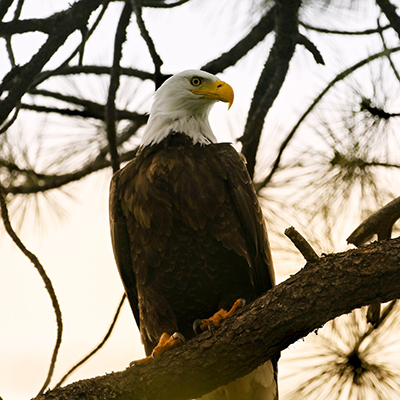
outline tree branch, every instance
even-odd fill
[[[122,48],[123,44],[126,40],[126,30],[129,24],[132,10],[130,3],[126,2],[120,17],[115,37],[114,46],[114,52],[113,63],[110,76],[110,80],[108,96],[105,111],[105,119],[107,127],[107,135],[109,146],[109,151],[111,158],[111,165],[114,173],[118,170],[120,166],[119,157],[117,147],[116,117],[117,113],[115,104],[117,91],[120,83],[120,64],[122,56]]]
[[[141,34],[147,46],[155,68],[154,74],[154,78],[156,89],[164,82],[163,77],[160,70],[163,63],[162,59],[157,52],[153,41],[145,25],[142,15],[142,9],[141,0],[129,0],[131,4],[132,8],[136,15],[136,19]]]
[[[20,194],[41,193],[50,190],[59,188],[72,182],[75,182],[89,175],[94,172],[110,167],[111,164],[109,160],[105,158],[105,154],[101,151],[99,155],[95,160],[76,171],[70,173],[49,175],[41,174],[37,174],[33,171],[20,170],[26,175],[34,174],[37,179],[30,180],[28,184],[23,184],[19,186],[4,187],[3,189],[5,193]],[[137,149],[133,149],[120,155],[120,161],[123,162],[132,160],[136,154]]]
[[[256,155],[266,115],[277,96],[281,88],[289,67],[289,63],[293,55],[298,39],[298,10],[300,6],[300,0],[282,0],[276,3],[276,38],[267,61],[259,79],[251,104],[243,136],[239,139],[243,145],[242,152],[247,160],[247,166],[250,176],[253,178],[256,160]]]
[[[78,116],[86,118],[94,118],[103,121],[105,113],[105,106],[101,104],[85,99],[69,95],[65,95],[60,93],[51,91],[34,89],[29,91],[29,94],[53,98],[59,100],[79,106],[80,110],[65,109],[35,105],[31,105],[25,104],[21,105],[21,108],[28,109],[39,112],[52,112],[64,115]],[[115,116],[116,120],[120,120],[124,119],[133,120],[140,122],[143,124],[147,122],[148,117],[144,114],[140,114],[126,110],[115,109]]]
[[[21,67],[12,69],[6,76],[0,86],[0,93],[5,90],[5,87],[10,87],[8,94],[0,103],[0,125],[4,122],[13,109],[30,87],[33,79],[40,72],[43,67],[69,36],[72,33],[77,29],[86,24],[87,21],[93,10],[101,4],[101,0],[82,0],[73,4],[68,10],[64,12],[55,31],[51,34],[39,50],[31,59],[31,60]]]
[[[384,241],[361,248],[326,256],[307,264],[302,270],[271,290],[224,322],[212,337],[208,332],[191,340],[184,346],[170,350],[161,360],[129,368],[124,371],[74,383],[64,388],[57,389],[38,397],[37,400],[73,400],[81,398],[103,400],[112,398],[116,400],[143,400],[181,400],[197,397],[248,373],[262,363],[308,333],[320,327],[331,319],[374,301],[385,302],[400,297],[400,238]]]
[[[248,53],[253,48],[266,37],[266,35],[273,31],[275,22],[275,13],[276,7],[274,6],[260,19],[259,23],[252,28],[251,32],[242,39],[226,53],[224,53],[220,56],[204,65],[201,69],[210,73],[215,74],[222,72],[227,68],[234,65]]]
[[[335,30],[312,26],[306,23],[299,21],[299,25],[303,26],[306,29],[315,31],[321,33],[327,34],[348,35],[354,36],[363,35],[368,35],[373,34],[380,33],[387,29],[391,27],[390,25],[382,26],[384,27],[378,26],[377,28],[364,30],[365,31],[351,31]]]
[[[3,186],[0,183],[0,202],[1,216],[6,230],[11,239],[20,250],[32,263],[38,272],[42,280],[49,295],[53,308],[56,317],[57,329],[56,341],[54,347],[48,372],[44,383],[38,394],[41,395],[48,387],[52,378],[59,350],[61,345],[63,330],[63,324],[61,310],[59,304],[53,285],[44,268],[35,254],[29,251],[22,242],[12,227],[8,212]]]
[[[389,21],[392,27],[397,33],[400,39],[400,18],[396,11],[396,6],[395,6],[388,0],[376,0],[376,2]]]
[[[400,197],[399,197],[387,204],[364,221],[357,227],[347,239],[347,242],[355,245],[356,246],[360,246],[372,238],[374,234],[378,235],[379,237],[387,235],[387,232],[391,232],[394,224],[400,217]]]
[[[61,68],[51,71],[44,71],[38,75],[38,80],[42,81],[42,75],[49,76],[58,76],[78,74],[82,74],[109,75],[111,72],[111,67],[107,66],[90,65],[86,65],[78,66],[80,65],[70,66],[67,65]],[[154,80],[154,74],[149,72],[144,71],[132,68],[120,67],[120,74],[126,76],[138,78],[142,80]],[[166,75],[162,75],[163,79],[167,79]]]

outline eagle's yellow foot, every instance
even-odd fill
[[[151,355],[139,360],[133,362],[129,365],[136,365],[145,363],[152,360],[159,360],[164,352],[185,342],[185,338],[178,332],[176,332],[171,336],[166,333],[162,334],[159,341],[157,345],[153,350]]]
[[[226,309],[221,309],[217,312],[210,318],[201,320],[201,319],[195,320],[193,324],[193,330],[197,335],[200,328],[200,332],[208,330],[213,334],[214,329],[219,327],[221,321],[235,313],[238,309],[243,307],[246,302],[244,299],[237,299],[229,311],[225,310]]]

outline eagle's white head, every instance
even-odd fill
[[[198,70],[187,70],[171,77],[156,91],[154,101],[150,111],[149,120],[144,133],[141,145],[142,147],[160,142],[172,132],[177,132],[184,133],[192,138],[194,143],[206,144],[218,142],[213,133],[208,120],[209,113],[212,107],[217,101],[221,101],[229,103],[229,109],[233,102],[234,96],[233,90],[230,85],[220,80],[215,76],[206,72]]]

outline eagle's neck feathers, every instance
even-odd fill
[[[193,144],[197,144],[198,143],[204,145],[218,142],[210,126],[208,119],[208,115],[192,115],[188,114],[176,118],[166,115],[155,114],[157,115],[151,115],[148,124],[144,133],[141,146],[144,147],[150,145],[156,144],[160,142],[173,132],[178,133],[183,133],[192,138]]]

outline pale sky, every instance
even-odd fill
[[[64,336],[52,385],[56,383],[71,366],[88,352],[100,341],[107,330],[122,293],[122,285],[114,262],[109,235],[108,218],[108,183],[112,173],[108,170],[67,186],[65,191],[74,195],[76,200],[66,202],[67,217],[58,220],[51,212],[46,218],[44,229],[35,228],[33,215],[27,215],[22,229],[18,232],[26,247],[37,255],[52,281],[62,310],[64,325]],[[0,231],[0,383],[0,396],[5,400],[23,400],[34,397],[44,382],[55,340],[56,328],[54,313],[48,295],[38,274],[30,263],[11,242],[1,226]],[[199,67],[230,48],[248,29],[245,18],[237,18],[225,9],[227,3],[208,0],[205,8],[196,0],[191,4],[169,10],[167,19],[164,12],[145,10],[144,15],[147,26],[164,61],[163,72],[168,73]],[[362,57],[350,40],[346,40],[347,49],[342,48],[344,40],[328,43],[336,52],[323,52],[327,66],[317,66],[307,50],[298,47],[291,72],[267,121],[268,139],[262,139],[275,147],[279,146],[281,137],[294,123],[298,115],[305,110],[312,98],[337,71]],[[224,105],[217,105],[212,113],[211,124],[219,141],[230,141],[242,131],[257,77],[267,56],[271,42],[270,37],[235,66],[220,76],[235,89],[235,102],[229,113]],[[126,304],[113,335],[103,350],[77,371],[68,382],[124,369],[131,361],[144,355],[130,307]],[[124,46],[123,65],[152,71],[149,57],[132,18],[128,44]],[[93,63],[110,63],[114,36],[103,28],[97,39],[97,46],[88,46],[86,56]],[[24,17],[42,17],[63,8],[68,1],[25,0]],[[17,61],[22,64],[29,60],[41,38],[34,35],[23,35],[13,42],[18,56]],[[279,281],[302,266],[301,258],[294,267],[287,268],[280,260],[275,261]],[[12,129],[11,133],[25,132],[31,125],[32,116],[23,117]],[[67,131],[69,126],[57,126],[54,117],[50,117],[51,124],[43,129],[48,134]],[[108,16],[110,23],[121,7],[112,5]],[[236,1],[240,8],[237,15],[250,12],[244,2]],[[0,42],[0,60],[7,60],[3,42]],[[338,250],[343,250],[348,232],[344,232]],[[286,226],[278,227],[282,231],[286,227],[297,223],[288,217]],[[2,77],[8,67],[0,61],[0,72]],[[95,98],[102,89],[90,87]],[[149,104],[150,92],[142,97]],[[73,43],[67,43],[65,50],[74,48]],[[76,132],[85,127],[70,126]],[[318,47],[324,51],[323,42],[318,42]],[[59,54],[54,65],[63,59]],[[228,36],[227,24],[231,25]],[[34,120],[39,125],[41,118]],[[357,23],[363,25],[361,18]],[[369,51],[368,46],[362,52]]]

